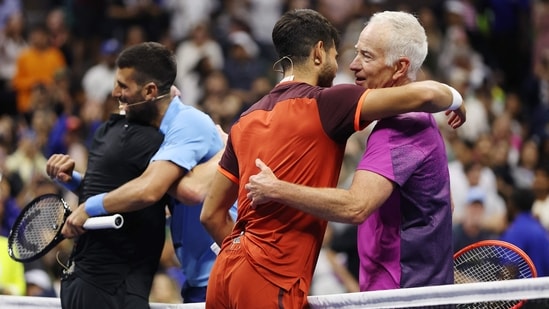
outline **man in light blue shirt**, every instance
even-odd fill
[[[211,158],[224,147],[215,127],[209,117],[205,116],[192,107],[182,104],[178,97],[174,97],[162,120],[160,130],[165,136],[164,142],[150,161],[169,161],[184,169],[189,170],[205,160],[197,161],[197,157]],[[207,283],[216,255],[211,248],[214,241],[201,224],[199,218],[202,205],[187,205],[174,199],[174,207],[171,207],[171,233],[175,252],[181,264],[186,279],[181,292],[184,302],[204,302]],[[233,220],[236,216],[236,207],[232,207]]]

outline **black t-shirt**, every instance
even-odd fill
[[[156,271],[164,242],[165,232],[165,206],[168,201],[166,197],[154,205],[138,211],[123,214],[124,224],[121,229],[89,230],[77,239],[73,256],[75,264],[75,274],[90,283],[112,293],[126,278],[128,291],[148,298],[152,277]],[[89,152],[88,167],[83,181],[80,202],[93,195],[111,191],[142,174],[163,140],[163,136],[156,128],[130,122],[122,115],[112,115],[110,119],[97,129]]]

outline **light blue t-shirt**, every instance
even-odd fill
[[[161,122],[160,130],[164,135],[164,140],[156,154],[152,157],[151,162],[163,160],[172,162],[185,169],[190,170],[200,163],[205,162],[215,155],[224,146],[213,121],[209,116],[195,108],[182,103],[176,96],[170,104]],[[202,205],[186,206],[176,201],[172,211],[171,226],[171,232],[176,254],[181,264],[188,285],[195,287],[201,287],[206,286],[216,255],[210,248],[214,241],[199,221]],[[236,214],[236,206],[233,206],[232,213]]]

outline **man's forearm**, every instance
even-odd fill
[[[266,194],[269,199],[280,204],[284,204],[326,220],[331,221],[358,224],[362,222],[364,218],[361,214],[362,210],[359,203],[354,201],[352,194],[346,190],[334,188],[317,188],[304,186],[278,180]]]
[[[149,206],[160,200],[168,191],[171,186],[187,172],[170,161],[156,161],[149,164],[149,165],[143,174],[120,187],[104,195],[100,198],[96,196],[91,197],[85,202],[86,212],[93,216],[102,214],[127,212],[139,210]]]
[[[159,191],[150,190],[146,189],[142,189],[137,186],[129,186],[125,188],[121,187],[107,194],[104,198],[104,206],[108,213],[130,212],[140,210],[149,206],[161,199],[163,195],[158,194]]]
[[[170,190],[170,195],[174,197],[179,201],[187,205],[195,205],[203,202],[210,187],[213,178],[217,170],[218,163],[223,152],[221,151],[213,157],[207,162],[197,165],[194,169],[189,172],[178,182],[176,187]]]
[[[209,181],[204,182],[198,181],[195,175],[194,171],[190,171],[177,183],[172,186],[168,192],[169,195],[175,198],[180,202],[185,205],[190,206],[197,205],[203,202],[207,193],[209,186]]]
[[[410,89],[410,93],[418,96],[419,98],[420,104],[416,111],[434,113],[441,112],[447,110],[451,107],[455,109],[454,102],[454,94],[449,86],[435,81],[423,81],[421,82],[411,83],[407,85]],[[459,96],[460,100],[461,96]]]
[[[361,119],[371,121],[393,116],[404,113],[411,112],[425,112],[434,113],[448,110],[450,107],[455,108],[454,102],[461,101],[461,97],[458,92],[454,92],[447,85],[433,81],[422,81],[411,83],[398,87],[372,89],[368,91],[365,97],[361,111]]]
[[[205,228],[212,237],[217,244],[221,247],[224,239],[231,233],[235,223],[229,215],[225,220],[217,224],[210,224],[208,223],[204,224]]]
[[[161,198],[155,193],[153,193],[149,190],[143,190],[133,186],[124,186],[108,193],[104,193],[93,196],[87,199],[85,203],[85,209],[87,214],[91,216],[96,216],[115,213],[122,213],[140,210],[148,206],[153,204]]]
[[[238,196],[238,186],[220,173],[218,171],[213,178],[211,187],[205,200],[201,211],[200,218],[201,223],[212,237],[217,244],[221,247],[223,241],[232,231],[235,224],[232,218],[231,218],[229,209],[231,208]]]

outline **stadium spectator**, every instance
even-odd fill
[[[65,68],[66,64],[64,56],[60,50],[49,43],[49,35],[46,27],[42,25],[38,25],[30,30],[29,39],[29,47],[22,52],[17,61],[16,68],[16,72],[13,78],[13,85],[17,94],[17,109],[19,113],[24,114],[30,113],[34,107],[31,104],[31,93],[37,89],[44,89],[52,84],[54,80],[54,76],[57,71]]]
[[[0,114],[7,114],[11,116],[17,116],[16,101],[16,94],[12,86],[12,80],[15,74],[17,59],[22,51],[28,47],[24,35],[24,20],[23,15],[19,12],[15,12],[8,17],[5,25],[0,31],[0,97],[2,97],[2,104],[0,104]]]

